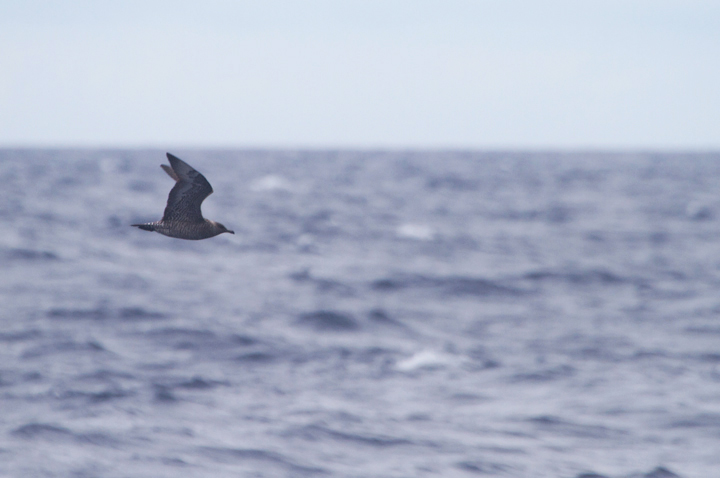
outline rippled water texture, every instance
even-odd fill
[[[204,174],[216,190],[204,204],[204,214],[237,232],[198,242],[177,240],[129,227],[132,223],[160,219],[172,182],[158,166],[165,161],[162,151],[28,151],[0,150],[0,475],[12,477],[424,477],[706,478],[718,475],[720,459],[720,155],[337,152],[172,151]]]

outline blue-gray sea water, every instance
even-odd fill
[[[150,477],[393,477],[709,478],[720,476],[720,154],[207,151],[171,150],[206,176],[216,190],[203,205],[204,214],[237,232],[202,241],[183,241],[129,227],[133,223],[160,219],[172,181],[158,166],[166,162],[163,151],[99,150],[0,150],[0,477]]]

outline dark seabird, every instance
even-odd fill
[[[183,161],[168,152],[167,155],[171,167],[164,164],[160,165],[166,173],[177,182],[170,192],[162,220],[149,223],[131,225],[147,231],[154,231],[164,235],[180,239],[195,240],[210,238],[225,232],[235,234],[233,230],[228,230],[225,226],[217,222],[203,218],[201,211],[201,203],[214,191],[204,176]]]

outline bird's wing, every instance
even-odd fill
[[[161,167],[172,179],[176,181],[176,182],[180,180],[180,179],[171,167],[167,165],[161,163]]]
[[[214,191],[206,178],[186,163],[167,152],[168,159],[171,165],[174,176],[165,168],[166,172],[173,178],[177,177],[175,186],[170,190],[162,221],[202,222],[201,203]]]

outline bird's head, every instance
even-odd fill
[[[218,232],[218,234],[224,233],[226,232],[231,234],[235,234],[236,233],[232,230],[227,229],[223,224],[217,222],[213,222]]]

